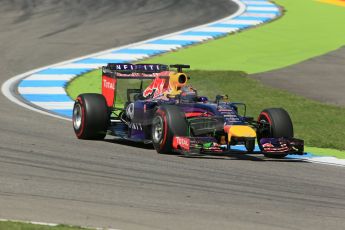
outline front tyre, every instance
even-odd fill
[[[270,108],[262,111],[258,118],[259,123],[264,127],[257,132],[258,144],[262,152],[263,148],[260,143],[260,138],[279,138],[283,137],[288,138],[293,138],[294,134],[293,129],[293,125],[290,117],[287,111],[281,108]],[[289,154],[287,153],[267,153],[263,152],[264,156],[270,158],[283,158]]]
[[[173,149],[172,145],[174,136],[187,136],[187,122],[183,112],[181,111],[179,107],[172,105],[161,105],[157,110],[153,118],[152,123],[152,142],[154,147],[158,153],[165,154],[172,153]]]
[[[109,117],[108,108],[104,96],[100,94],[93,94],[89,93],[79,95],[75,101],[72,118],[74,131],[78,139],[89,139],[99,140],[104,139],[109,122]]]

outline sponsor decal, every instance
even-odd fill
[[[189,118],[194,117],[210,117],[211,115],[206,111],[204,112],[187,112],[185,113],[185,117]]]
[[[154,72],[149,72],[145,73],[141,72],[121,72],[116,72],[116,77],[119,78],[154,78],[164,76],[168,76],[169,73],[165,72],[156,73]]]
[[[105,77],[103,80],[103,88],[107,89],[111,89],[114,90],[115,88],[115,83],[112,81],[108,81]]]
[[[131,129],[138,130],[143,130],[142,125],[139,123],[131,123],[130,126]]]
[[[157,77],[144,91],[143,94],[144,97],[148,97],[151,96],[156,97],[162,95],[164,91],[165,92],[169,90],[169,89],[168,85],[165,83],[169,82],[165,80],[167,79]]]
[[[131,64],[117,64],[113,66],[113,70],[122,71],[133,70],[131,71],[135,70],[135,66]]]
[[[102,78],[102,93],[106,100],[107,104],[109,107],[113,106],[115,93],[116,83],[116,79],[114,78],[109,77],[105,75],[103,75]]]
[[[190,139],[186,137],[174,137],[173,143],[173,147],[176,149],[180,148],[180,149],[188,151],[190,150]]]
[[[275,146],[270,143],[266,143],[262,145],[262,147],[267,148],[272,148]]]
[[[165,70],[166,65],[152,64],[139,64],[137,65],[136,66],[136,70],[139,71],[158,72]]]
[[[153,72],[157,73],[168,70],[168,66],[167,65],[157,64],[139,64],[133,65],[135,64],[114,63],[109,63],[107,67],[108,68],[115,71],[122,71],[141,72]]]
[[[122,78],[120,77],[125,78],[145,78],[145,77],[149,78],[156,77],[157,75],[157,73],[148,74],[140,73],[132,72],[134,73],[121,73],[117,72],[116,75],[117,78]]]

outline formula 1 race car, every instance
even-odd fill
[[[246,105],[242,103],[229,102],[226,95],[219,95],[212,101],[204,96],[199,96],[196,90],[187,84],[189,77],[182,71],[190,65],[173,65],[169,66],[160,64],[124,64],[110,63],[102,68],[102,94],[87,93],[79,95],[75,101],[73,112],[73,126],[76,136],[80,139],[103,139],[108,134],[128,140],[146,143],[152,143],[158,153],[206,154],[231,152],[231,146],[238,145],[244,145],[247,152],[254,152],[255,139],[265,157],[282,158],[289,154],[303,154],[304,148],[303,140],[294,139],[292,122],[288,113],[283,108],[271,108],[263,110],[256,121],[251,117],[246,116]],[[122,80],[124,84],[125,94],[121,95],[118,85]],[[150,80],[148,86],[144,87],[144,80]],[[140,84],[133,89],[133,81]],[[240,107],[244,114],[240,114],[239,109]],[[176,68],[176,72],[169,69]]]

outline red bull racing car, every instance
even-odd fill
[[[189,65],[173,65],[169,66],[160,64],[137,64],[111,63],[102,68],[102,94],[93,94],[89,93],[79,95],[75,101],[73,112],[73,126],[76,136],[80,139],[103,139],[107,134],[133,141],[147,143],[152,143],[158,153],[206,154],[230,152],[233,145],[243,145],[249,153],[254,151],[256,140],[261,151],[266,157],[281,158],[289,154],[304,154],[304,141],[294,138],[293,125],[288,113],[283,108],[274,108],[264,109],[259,115],[257,120],[245,115],[246,105],[242,103],[229,102],[227,96],[218,95],[214,100],[210,100],[206,97],[198,95],[196,90],[187,84],[189,77],[183,71]],[[121,80],[125,82],[125,95],[120,95],[121,88],[117,86]],[[139,83],[134,89],[131,82],[134,80]],[[144,80],[150,80],[149,84],[144,88]],[[239,113],[239,107],[243,108],[244,114]],[[172,72],[171,67],[177,70]]]

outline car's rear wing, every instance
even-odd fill
[[[161,64],[141,64],[119,63],[110,63],[106,66],[102,67],[102,93],[106,100],[109,107],[113,106],[116,95],[116,91],[117,79],[154,79],[157,77],[168,77],[169,66]]]
[[[136,79],[147,78],[152,79],[156,77],[162,75],[160,74],[166,71],[169,71],[169,67],[168,65],[158,64],[141,64],[119,63],[110,63],[102,68],[102,72],[110,76],[110,75],[115,78],[125,78],[132,79],[132,78]]]

